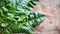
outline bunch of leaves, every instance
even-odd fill
[[[38,12],[32,12],[32,8],[33,6],[31,4],[35,5],[37,1],[37,0],[0,0],[0,31],[2,34],[11,34],[11,33],[25,33],[25,34],[33,34],[33,32],[34,30],[32,29],[41,23],[42,21],[44,21],[45,18],[45,15],[41,13]],[[33,3],[32,3],[33,2]],[[35,2],[35,3],[34,3]],[[31,4],[30,3],[31,3]],[[30,6],[29,5],[30,5]]]

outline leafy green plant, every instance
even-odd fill
[[[30,3],[32,4],[35,5],[36,3],[34,3],[34,2],[37,2],[36,0],[0,0],[0,31],[2,34],[11,34],[11,33],[25,33],[25,34],[35,34],[33,33],[34,31],[33,28],[39,25],[41,22],[44,21],[45,18],[45,15],[41,13],[38,12],[32,12],[32,8],[34,7],[28,3]],[[33,3],[32,2],[33,2]],[[34,3],[34,4],[33,3]],[[29,5],[30,5],[30,6]]]

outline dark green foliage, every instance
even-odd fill
[[[28,4],[27,6],[32,7],[34,7],[37,3],[39,0],[31,0]]]
[[[33,28],[37,26],[43,21],[44,21],[45,17],[45,15],[38,12],[32,12],[32,7],[30,6],[33,6],[28,3],[32,3],[35,7],[36,3],[33,3],[38,1],[36,0],[0,0],[0,31],[2,34],[6,34],[17,33],[22,33],[29,34],[33,34],[33,30],[34,32]]]

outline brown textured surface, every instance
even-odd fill
[[[38,4],[36,5],[36,7],[33,8],[34,11],[41,11],[44,12],[46,14],[46,18],[45,21],[43,23],[33,29],[35,29],[35,34],[60,34],[60,13],[59,13],[60,12],[60,8],[59,7],[60,7],[59,3],[60,4],[60,0],[46,0],[46,1],[42,0],[42,1],[38,2]],[[47,4],[44,6],[44,4]],[[40,6],[41,4],[42,6]],[[54,2],[56,2],[54,3]],[[43,1],[43,2],[42,1]],[[50,2],[50,3],[49,2]],[[49,4],[48,3],[49,3]]]

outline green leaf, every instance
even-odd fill
[[[8,24],[6,23],[1,23],[2,28],[3,27],[7,27]]]
[[[7,29],[5,30],[4,30],[2,34],[10,34],[10,33]]]
[[[0,32],[3,34],[7,34],[16,33],[20,33],[31,34],[35,34],[32,32],[34,32],[33,28],[37,26],[45,20],[45,15],[41,13],[37,12],[32,12],[32,8],[35,6],[38,1],[39,0],[0,0]]]
[[[37,3],[39,0],[31,0],[28,4],[27,6],[32,7],[34,7]]]
[[[33,31],[29,28],[25,26],[20,26],[12,32],[16,33],[18,32],[19,33],[31,34],[33,34]]]
[[[33,12],[31,13],[26,17],[26,19],[23,20],[24,22],[21,23],[20,26],[26,25],[27,23],[31,22],[32,24],[31,25],[33,25],[34,27],[40,24],[40,23],[42,23],[42,21],[44,21],[45,20],[45,15],[38,12]],[[24,20],[26,20],[25,22]],[[27,17],[28,17],[28,18]]]

